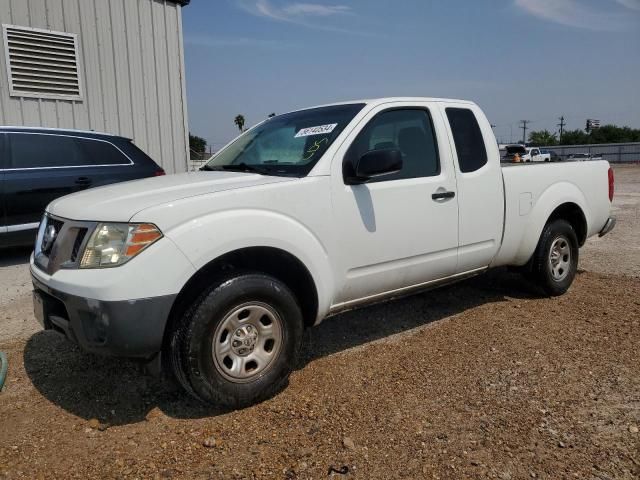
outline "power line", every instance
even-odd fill
[[[526,137],[527,125],[532,121],[528,120],[522,120],[520,122],[521,124],[520,129],[521,127],[523,131],[523,135],[522,144],[525,145],[526,143]]]
[[[559,116],[560,123],[556,125],[560,128],[559,133],[559,143],[562,144],[562,138],[564,130],[564,128],[566,124],[564,115],[560,117]]]

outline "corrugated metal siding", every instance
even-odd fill
[[[123,135],[131,138],[169,173],[185,171],[187,167],[188,149],[188,132],[184,70],[181,7],[174,2],[163,0],[0,0],[0,23],[79,34],[80,74],[84,98],[78,101],[57,100],[21,97],[10,97],[4,47],[0,48],[0,124],[68,128],[89,129]]]

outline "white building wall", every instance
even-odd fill
[[[129,137],[169,173],[186,171],[188,155],[188,131],[184,69],[181,6],[173,2],[164,0],[0,0],[0,23],[78,34],[80,69],[83,96],[82,100],[64,100],[10,96],[4,44],[0,49],[0,125],[33,126],[97,130]]]

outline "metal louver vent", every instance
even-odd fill
[[[7,25],[2,25],[5,47],[5,51],[11,96],[68,99],[82,99],[82,93],[79,75],[79,67],[77,41],[77,35],[67,33]]]

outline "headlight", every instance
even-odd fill
[[[80,264],[80,268],[95,268],[112,267],[122,265],[159,239],[162,238],[162,234],[158,228],[152,224],[99,223],[95,228],[85,248]]]

